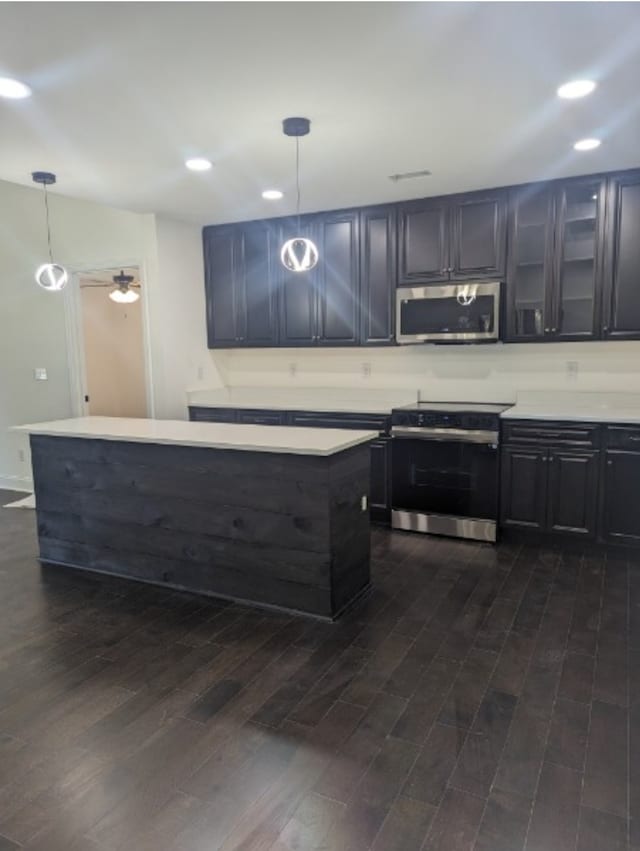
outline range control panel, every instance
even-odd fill
[[[392,414],[392,424],[398,426],[432,428],[445,428],[471,430],[496,431],[499,429],[499,414],[476,413],[472,411],[451,413],[442,412],[410,410],[394,410]]]

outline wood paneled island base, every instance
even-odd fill
[[[333,619],[369,588],[370,527],[366,499],[369,489],[369,444],[364,442],[333,454],[307,455],[81,437],[30,434],[41,561],[130,578],[185,590]]]

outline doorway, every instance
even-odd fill
[[[84,407],[86,414],[93,416],[130,417],[148,417],[148,412],[145,367],[145,345],[142,290],[139,267],[128,267],[124,269],[112,269],[78,274],[80,300],[79,304],[82,358],[84,365]],[[126,294],[124,299],[114,300],[109,296],[117,290]],[[113,279],[124,276],[117,284]]]

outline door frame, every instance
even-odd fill
[[[69,283],[63,291],[64,301],[71,410],[72,417],[88,416],[88,403],[84,401],[87,390],[86,365],[80,285],[80,278],[87,275],[108,271],[118,271],[129,266],[138,268],[142,285],[141,290],[144,373],[147,414],[149,418],[155,418],[155,401],[153,387],[149,311],[149,303],[146,268],[143,261],[127,259],[103,264],[99,267],[73,267],[69,269],[70,275]]]

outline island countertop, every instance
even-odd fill
[[[236,424],[91,416],[15,426],[12,430],[38,435],[188,446],[245,451],[303,455],[330,456],[377,438],[379,433],[373,431]]]

